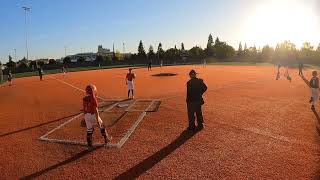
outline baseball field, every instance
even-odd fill
[[[135,100],[126,100],[127,94],[125,79],[128,68],[70,72],[65,77],[61,74],[45,75],[43,82],[37,77],[29,77],[14,79],[12,86],[0,85],[0,155],[0,179],[131,179],[135,178],[148,179],[315,179],[320,178],[319,136],[317,128],[319,116],[309,108],[310,90],[298,75],[298,69],[289,69],[292,83],[282,76],[279,80],[275,80],[277,71],[275,66],[206,65],[189,65],[185,66],[156,67],[149,71],[145,68],[134,69],[135,77]],[[82,99],[87,84],[95,84],[98,90],[101,117],[107,125],[108,133],[114,138],[108,146],[101,146],[101,138],[97,127],[94,133],[94,148],[89,151],[85,145],[86,128],[80,125],[83,118],[82,109]],[[207,85],[209,90],[204,94],[205,103],[203,109],[205,128],[201,131],[193,133],[186,131],[188,124],[186,105],[186,83],[189,79],[188,72],[194,68]],[[165,77],[152,76],[159,73],[172,73],[177,75]],[[306,78],[311,79],[311,68],[304,71]]]

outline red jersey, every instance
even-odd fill
[[[89,113],[94,114],[96,111],[97,106],[98,108],[98,104],[97,99],[91,96],[87,96],[83,98],[83,107],[84,113]]]
[[[128,81],[132,81],[135,77],[134,73],[127,73],[126,78]]]

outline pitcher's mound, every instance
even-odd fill
[[[165,76],[175,76],[178,74],[170,73],[161,73],[157,74],[153,74],[152,76],[162,77]]]

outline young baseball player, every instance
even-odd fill
[[[315,110],[315,104],[318,102],[319,98],[319,78],[317,76],[317,71],[313,71],[312,74],[313,77],[312,77],[310,81],[310,85],[309,85],[311,89],[311,97],[309,102],[312,103],[311,109],[314,110]]]
[[[277,68],[277,74],[276,79],[277,81],[280,77],[280,71],[281,65],[279,64]]]
[[[43,71],[41,67],[39,65],[38,72],[40,79],[40,81],[42,81],[43,75]]]
[[[303,76],[303,68],[304,66],[302,62],[300,62],[299,65],[299,75],[302,76]]]
[[[93,125],[96,121],[97,122],[99,126],[101,134],[103,137],[106,144],[110,142],[111,138],[107,133],[104,125],[99,115],[98,107],[97,94],[97,88],[93,85],[88,85],[85,90],[86,90],[86,95],[83,99],[83,106],[84,116],[86,124],[87,130],[87,139],[88,147],[92,149],[92,137],[94,129]]]
[[[64,78],[67,72],[65,66],[63,65],[61,70],[63,74],[63,76]]]
[[[131,68],[129,68],[129,73],[127,73],[126,78],[126,84],[128,88],[128,99],[130,99],[130,91],[132,96],[131,97],[132,100],[134,97],[134,85],[133,80],[135,79],[136,75],[133,73]]]
[[[9,86],[13,85],[12,84],[12,74],[10,69],[8,73],[8,78]]]
[[[150,59],[148,66],[148,71],[151,71],[152,67],[152,61]]]
[[[285,68],[285,75],[284,75],[287,79],[288,80],[291,82],[291,78],[289,74],[288,67],[287,65]]]

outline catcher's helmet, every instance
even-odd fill
[[[95,85],[91,84],[87,86],[86,89],[86,93],[90,94],[91,95],[96,95],[97,93],[97,89]]]

